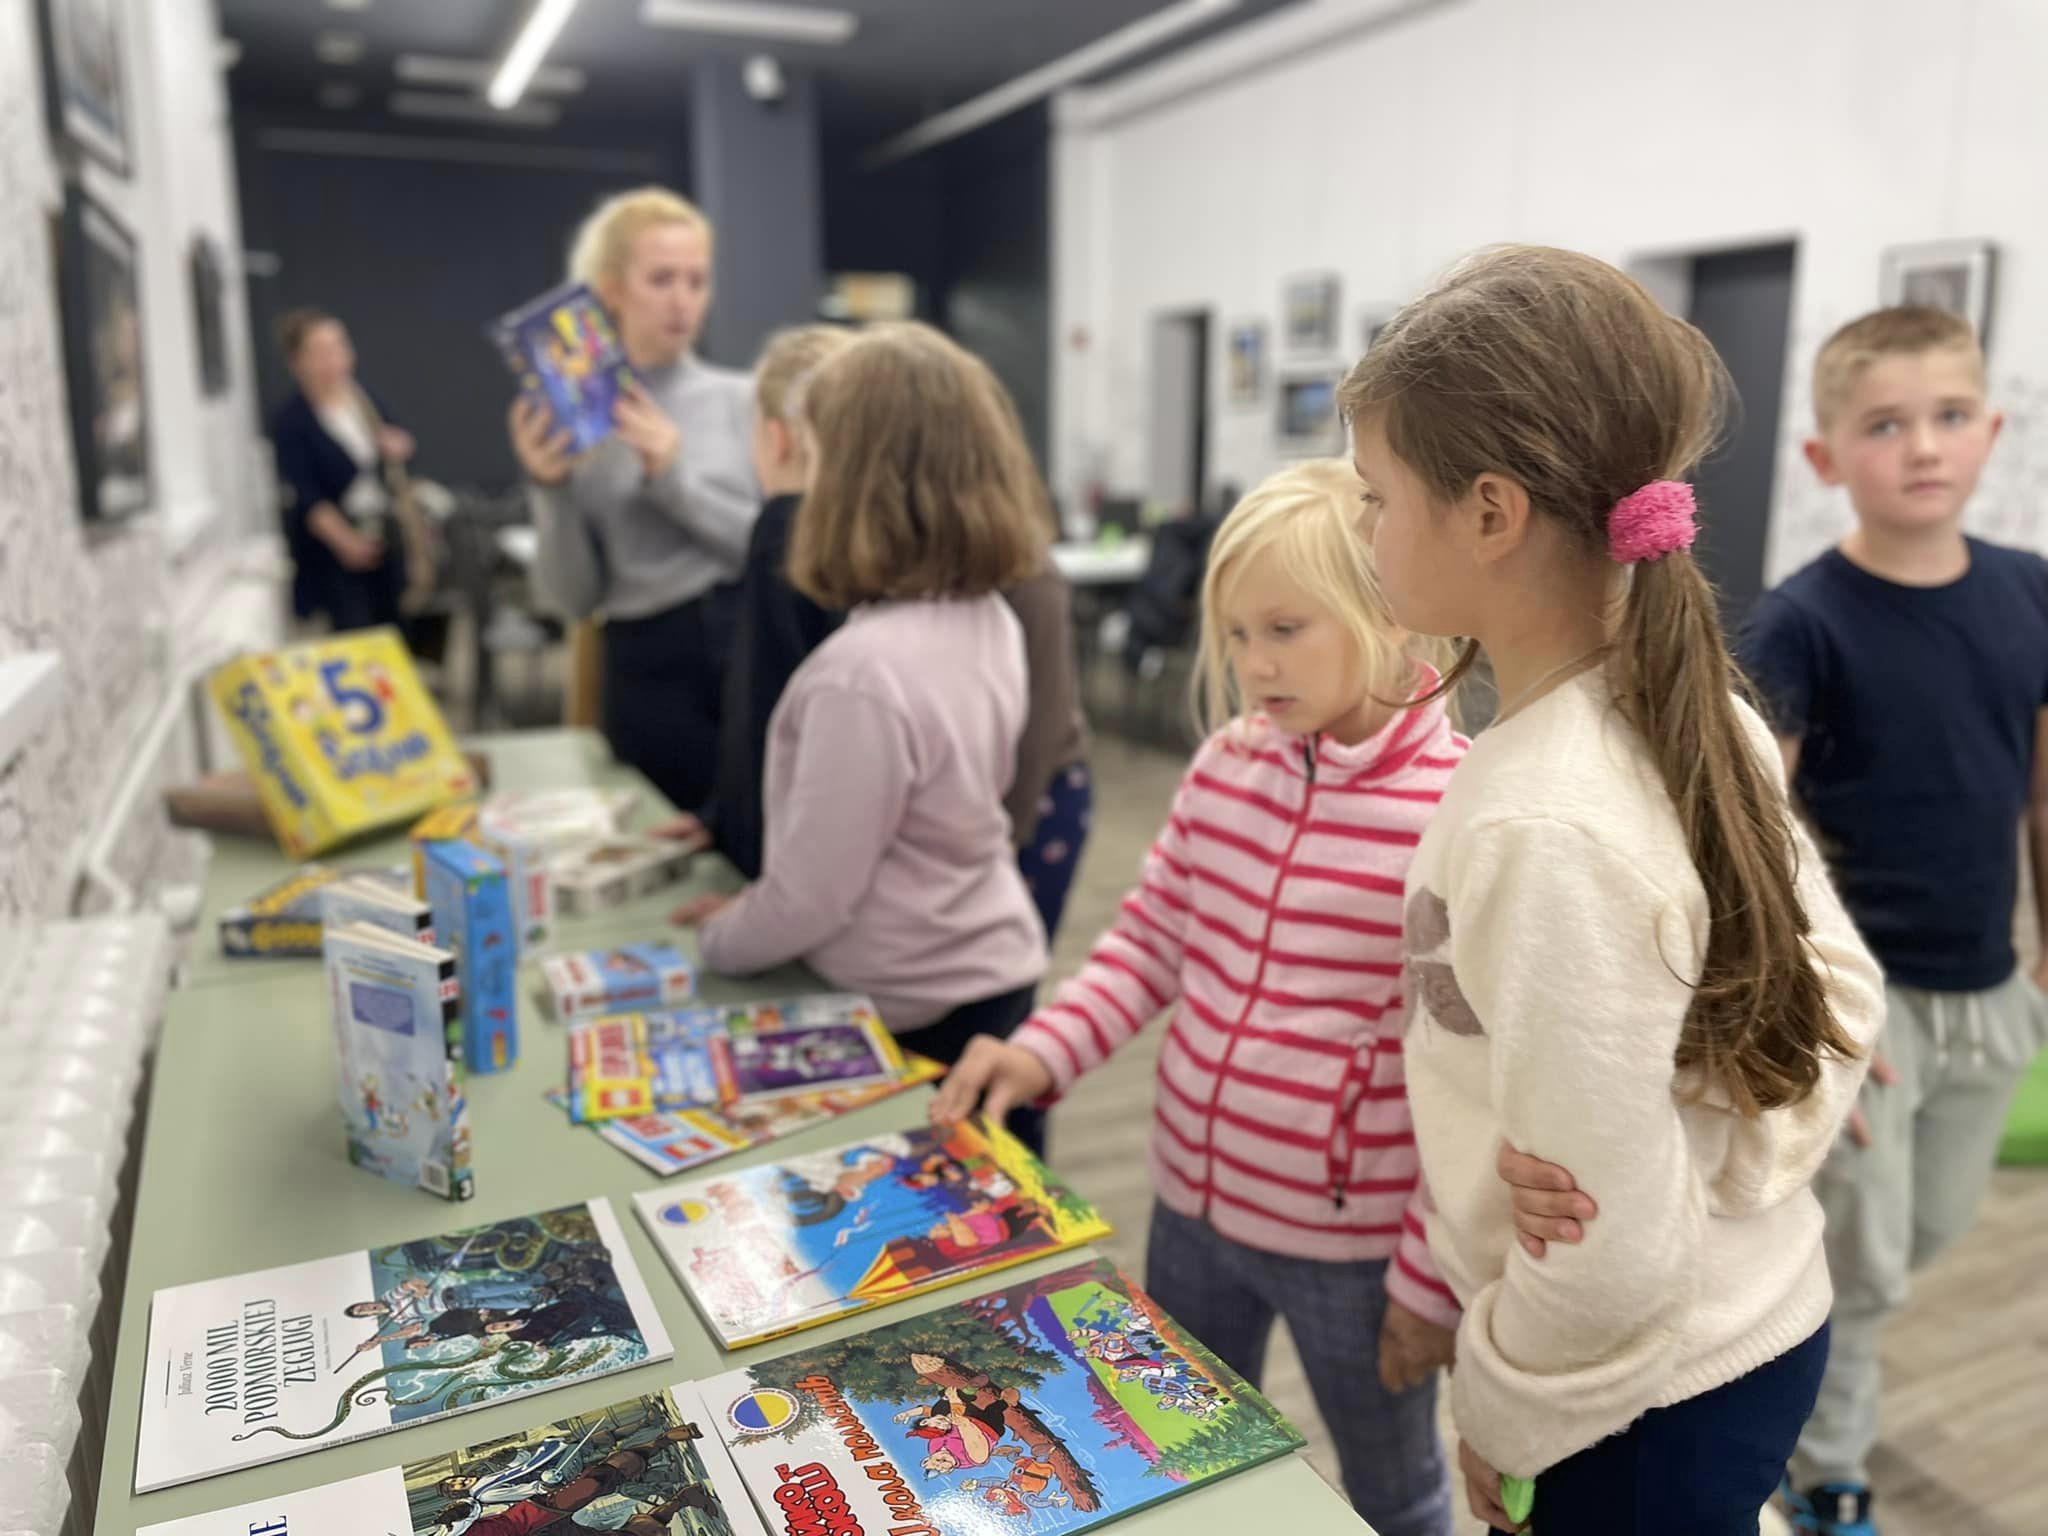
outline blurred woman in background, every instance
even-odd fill
[[[337,632],[398,623],[410,591],[423,598],[432,581],[431,557],[403,472],[416,447],[412,434],[388,422],[355,377],[356,358],[346,329],[338,319],[316,308],[287,311],[278,325],[280,347],[299,388],[274,417],[271,432],[280,480],[290,499],[284,511],[284,532],[294,565],[293,610],[302,620],[324,614]]]
[[[644,188],[608,199],[589,217],[575,241],[570,274],[591,287],[611,315],[638,380],[617,402],[614,433],[579,459],[544,404],[522,397],[510,410],[510,438],[528,480],[540,547],[534,575],[542,594],[574,619],[605,614],[602,721],[615,756],[646,774],[673,804],[688,808],[703,804],[715,783],[722,674],[733,620],[734,590],[760,500],[751,461],[752,393],[747,375],[705,365],[693,352],[713,294],[713,229],[700,211],[682,197],[660,188]]]

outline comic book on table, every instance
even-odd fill
[[[634,1197],[638,1213],[700,1313],[727,1350],[750,1345],[1078,1246],[1109,1234],[1108,1222],[1005,1130],[964,1123],[946,1133],[919,1127]]]
[[[904,1072],[903,1055],[866,998],[850,994],[820,994],[764,1003],[702,1007],[671,1012],[623,1012],[570,1022],[568,1102],[571,1119],[580,1123],[667,1111],[785,1099],[795,1094],[856,1089],[900,1081]]]
[[[366,923],[326,928],[324,970],[337,1067],[337,1091],[351,1164],[380,1176],[454,1201],[474,1196],[469,1114],[462,1088],[463,1001],[453,954]]]
[[[408,888],[403,867],[351,869],[310,862],[299,867],[291,875],[251,895],[244,903],[223,913],[217,923],[221,952],[227,958],[318,958],[321,954],[327,892],[338,884],[382,887],[402,896]]]
[[[630,1536],[767,1536],[742,1481],[693,1387],[683,1384],[383,1470],[198,1516],[142,1527],[137,1536],[495,1536],[542,1531],[621,1531]]]
[[[759,1508],[777,1510],[788,1530],[927,1531],[943,1536],[1023,1536],[1089,1530],[1298,1450],[1303,1439],[1271,1405],[1162,1313],[1146,1294],[1108,1262],[1096,1260],[700,1382],[698,1390]],[[1209,1530],[1192,1511],[1185,1529]]]
[[[695,970],[673,945],[636,942],[610,948],[559,953],[547,957],[540,966],[551,1016],[563,1023],[609,1015],[652,1010],[671,1010],[688,1002],[695,992]]]
[[[142,1493],[354,1440],[671,1358],[672,1347],[610,1205],[598,1200],[287,1266],[159,1290],[151,1300],[134,1488]]]
[[[927,1058],[906,1053],[903,1077],[897,1081],[859,1089],[806,1094],[719,1109],[663,1111],[591,1123],[591,1129],[601,1138],[654,1173],[665,1177],[707,1165],[740,1150],[770,1143],[940,1078],[946,1069]],[[559,1107],[567,1107],[568,1095],[558,1090],[547,1097]]]
[[[614,431],[613,408],[627,381],[634,376],[611,319],[594,293],[583,283],[571,283],[557,287],[499,318],[490,329],[491,337],[528,396],[547,405],[556,427],[571,434],[570,453],[581,453],[601,442]]]

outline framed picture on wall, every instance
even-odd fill
[[[1288,350],[1295,353],[1332,354],[1338,346],[1340,280],[1334,272],[1296,278],[1286,285],[1283,298],[1283,326]]]
[[[223,303],[223,273],[218,251],[209,237],[202,233],[194,236],[188,252],[188,270],[198,347],[198,365],[202,392],[211,398],[225,394],[229,387],[228,354]]]
[[[1367,308],[1360,312],[1357,339],[1360,355],[1370,351],[1380,335],[1392,321],[1395,311],[1387,307]]]
[[[68,187],[59,236],[58,263],[70,408],[82,509],[88,522],[101,523],[135,515],[147,509],[153,499],[144,371],[139,261],[135,239],[99,204],[74,184]]]
[[[1982,345],[1988,346],[1997,250],[1989,240],[1953,240],[1910,244],[1887,249],[1882,256],[1880,295],[1882,305],[1922,305],[1961,315],[1973,325]]]
[[[1262,396],[1265,382],[1266,326],[1261,322],[1250,322],[1232,328],[1229,341],[1229,400],[1236,405],[1255,405]]]
[[[1339,376],[1330,371],[1286,377],[1280,381],[1275,440],[1277,452],[1295,456],[1341,455],[1346,452],[1345,432],[1336,407]]]
[[[42,0],[48,77],[45,85],[54,127],[62,137],[124,177],[130,170],[129,102],[122,65],[121,0]]]

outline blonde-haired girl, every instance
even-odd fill
[[[1211,733],[1189,769],[1138,885],[1082,970],[1008,1042],[979,1039],[939,1091],[933,1118],[948,1125],[983,1103],[991,1115],[1066,1089],[1169,1009],[1149,1153],[1156,1192],[1146,1283],[1163,1307],[1252,1382],[1259,1378],[1274,1317],[1285,1317],[1338,1450],[1348,1497],[1382,1536],[1436,1536],[1450,1530],[1449,1488],[1434,1425],[1434,1366],[1442,1360],[1458,1313],[1426,1254],[1400,1047],[1401,891],[1412,852],[1464,748],[1440,699],[1404,707],[1439,681],[1389,616],[1361,529],[1356,478],[1320,464],[1280,474],[1257,488],[1227,517],[1213,544],[1203,592],[1200,691]]]
[[[693,811],[708,798],[715,778],[722,671],[732,623],[732,583],[740,573],[760,497],[752,463],[752,395],[747,375],[709,366],[693,353],[713,292],[713,232],[702,211],[670,190],[648,186],[606,199],[586,220],[573,245],[570,276],[589,285],[613,318],[638,379],[614,406],[615,433],[578,460],[545,404],[523,394],[510,411],[511,443],[526,475],[539,544],[534,575],[543,594],[574,619],[605,613],[603,705],[605,731],[617,756],[644,772],[671,801]]]
[[[1422,1162],[1438,1212],[1427,1223],[1432,1249],[1464,1307],[1452,1389],[1470,1503],[1498,1528],[1510,1525],[1498,1475],[1536,1476],[1534,1522],[1542,1532],[1749,1534],[1779,1478],[1821,1379],[1830,1296],[1819,1205],[1808,1187],[1849,1111],[1883,1012],[1879,974],[1789,810],[1776,741],[1738,696],[1711,589],[1694,561],[1691,471],[1715,438],[1727,378],[1709,342],[1614,267],[1572,252],[1514,246],[1476,257],[1394,320],[1340,391],[1375,521],[1376,562],[1396,618],[1424,634],[1471,636],[1491,660],[1503,705],[1458,772],[1408,872],[1409,1081]],[[1580,1245],[1554,1245],[1540,1263],[1522,1246],[1495,1159],[1502,1144],[1566,1167],[1599,1208]]]

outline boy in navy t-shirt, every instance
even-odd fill
[[[1819,352],[1813,388],[1820,430],[1806,454],[1825,483],[1848,488],[1859,528],[1761,600],[1744,639],[1743,658],[1774,712],[1795,794],[1814,826],[1843,899],[1887,973],[1887,1028],[1849,1132],[1817,1181],[1836,1296],[1831,1356],[1818,1401],[1791,1467],[1787,1498],[1800,1529],[1835,1536],[1874,1534],[1866,1461],[1878,1435],[1880,1324],[1906,1295],[1907,1276],[1969,1228],[1988,1181],[2011,1096],[2043,1033],[2046,965],[2031,976],[2019,972],[2012,942],[2022,819],[2039,890],[2048,871],[2048,561],[1964,536],[1960,520],[2003,421],[1986,403],[1984,358],[1970,324],[1942,311],[1908,306],[1872,313],[1839,330]]]

